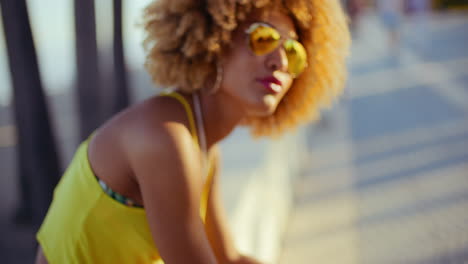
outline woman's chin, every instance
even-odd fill
[[[277,105],[277,98],[276,98],[272,95],[265,95],[253,105],[250,107],[248,112],[249,116],[256,117],[265,117],[271,115],[275,112]]]

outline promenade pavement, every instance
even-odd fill
[[[308,155],[305,159],[306,167],[295,185],[295,203],[284,240],[280,263],[308,264],[313,263],[327,264],[440,263],[468,263],[468,12],[430,15],[422,20],[408,19],[404,24],[400,52],[388,53],[385,33],[374,14],[365,15],[353,45],[350,66],[351,74],[346,94],[331,111],[325,112],[323,121],[308,128]]]

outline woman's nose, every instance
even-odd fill
[[[276,71],[282,71],[287,72],[288,66],[288,61],[285,50],[281,47],[276,48],[274,51],[267,55],[266,62],[266,66],[269,70],[273,72]]]

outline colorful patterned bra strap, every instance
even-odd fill
[[[97,180],[103,191],[110,197],[116,201],[127,206],[132,207],[143,208],[143,206],[137,203],[131,199],[124,196],[112,190],[105,182],[100,179],[96,177]]]

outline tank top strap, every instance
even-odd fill
[[[179,93],[173,91],[171,92],[164,92],[159,95],[162,96],[166,96],[171,97],[175,99],[181,103],[184,107],[188,117],[189,121],[190,129],[192,137],[195,143],[199,149],[202,153],[203,157],[203,169],[204,173],[203,175],[203,179],[206,183],[211,181],[210,177],[212,173],[212,164],[208,158],[208,154],[206,149],[202,149],[201,140],[199,136],[205,137],[203,131],[198,132],[196,124],[195,116],[188,101]],[[206,192],[209,192],[209,185],[205,186]],[[206,207],[205,209],[202,204],[202,211],[206,213]]]
[[[182,104],[187,114],[189,121],[190,129],[192,136],[193,139],[199,148],[200,147],[197,130],[197,128],[195,124],[195,119],[191,108],[189,103],[180,93],[174,92],[164,92],[159,95],[160,96],[165,96],[174,98]]]

